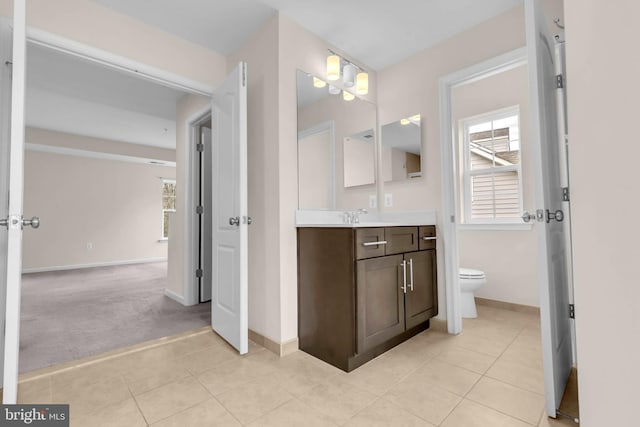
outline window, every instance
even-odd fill
[[[176,181],[168,179],[162,179],[162,239],[168,239],[169,233],[169,212],[176,212]]]
[[[464,206],[464,223],[519,223],[522,210],[522,192],[519,111],[517,107],[462,120],[463,148],[464,164],[463,168]]]

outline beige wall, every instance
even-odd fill
[[[464,230],[458,231],[459,259],[460,266],[483,270],[488,277],[487,285],[476,292],[477,296],[490,299],[533,306],[539,306],[536,259],[530,255],[537,252],[536,234],[534,229],[513,231],[503,230]],[[526,65],[475,82],[458,87],[452,91],[453,121],[457,130],[459,120],[508,107],[518,106],[520,111],[520,126],[523,196],[523,205],[525,209],[534,209],[533,162],[531,148],[528,143],[529,131],[528,69]],[[460,165],[460,150],[456,154]],[[463,189],[461,179],[458,188]]]
[[[161,177],[175,178],[175,168],[30,151],[25,152],[25,188],[24,211],[27,216],[38,215],[42,222],[37,232],[27,228],[24,234],[23,265],[24,270],[40,269],[166,258],[167,254],[167,242],[158,242],[161,237]]]
[[[632,126],[638,121],[637,101],[640,96],[640,57],[638,53],[640,2],[625,0],[613,3],[594,0],[565,0],[567,50],[567,72],[572,220],[580,410],[581,427],[637,425],[638,385],[640,381],[640,290],[637,270],[640,248],[636,223],[640,209],[636,172],[640,153],[640,148]]]

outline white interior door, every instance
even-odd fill
[[[246,63],[240,63],[213,94],[212,107],[212,188],[214,202],[212,220],[212,328],[242,354],[248,352],[248,228],[250,221],[247,211],[247,108]]]
[[[0,220],[2,220],[0,244],[1,256],[0,269],[3,274],[0,278],[5,299],[2,306],[5,312],[4,323],[3,396],[3,404],[16,404],[17,393],[19,342],[21,273],[22,266],[23,188],[24,132],[24,109],[26,37],[26,19],[25,0],[14,0],[13,32],[6,28],[2,28],[2,54],[3,80],[1,99],[3,112],[10,111],[10,123],[7,131],[6,122],[2,117],[1,147],[2,157],[2,182],[0,186]],[[12,37],[11,72],[11,93],[7,93],[8,88],[5,84],[5,57],[7,46],[5,42],[7,37]],[[8,205],[4,204],[9,190]],[[8,174],[5,165],[8,157]]]
[[[534,158],[534,175],[536,190],[536,225],[539,251],[538,258],[542,343],[545,383],[546,410],[548,415],[554,417],[561,400],[572,365],[571,323],[569,313],[569,293],[566,233],[568,229],[560,217],[563,207],[561,175],[561,165],[558,138],[558,120],[556,98],[556,79],[554,65],[554,38],[547,30],[543,11],[539,0],[527,0],[525,4],[531,111],[531,142]]]

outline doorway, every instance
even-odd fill
[[[213,198],[212,189],[212,161],[211,150],[212,132],[210,111],[204,117],[192,124],[192,134],[197,138],[192,145],[191,152],[195,152],[193,157],[194,161],[194,178],[193,187],[196,193],[196,206],[195,210],[196,234],[194,238],[196,256],[195,257],[196,284],[199,304],[210,301],[212,296],[212,242],[211,238],[212,230],[212,202]]]

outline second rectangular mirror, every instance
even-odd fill
[[[422,175],[422,142],[421,137],[422,133],[421,114],[415,114],[415,115],[390,123],[383,125],[381,130],[382,160],[382,174],[384,182],[399,181],[421,177]]]

